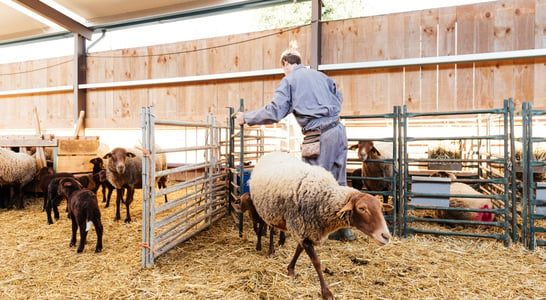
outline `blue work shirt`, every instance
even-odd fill
[[[342,95],[337,89],[334,81],[323,73],[312,69],[306,68],[304,65],[300,64],[293,68],[291,72],[282,79],[276,88],[272,101],[262,108],[257,110],[246,112],[244,116],[245,122],[249,125],[257,125],[277,123],[289,114],[293,113],[303,132],[320,130],[336,121],[341,111],[341,107],[343,99]]]
[[[289,114],[293,113],[304,134],[309,131],[323,130],[320,139],[320,155],[314,159],[303,158],[304,161],[312,165],[320,165],[332,173],[340,185],[346,185],[347,136],[345,127],[340,123],[336,124],[339,118],[343,97],[337,89],[334,81],[323,73],[306,67],[300,64],[294,67],[290,73],[284,77],[276,88],[273,99],[261,109],[245,112],[244,117],[245,123],[249,125],[260,125],[277,123]]]

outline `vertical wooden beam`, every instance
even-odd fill
[[[79,119],[80,111],[86,111],[86,102],[87,94],[86,89],[79,89],[80,84],[84,84],[87,82],[86,77],[86,42],[85,37],[75,33],[74,36],[74,92],[73,90],[74,98],[74,115],[73,113],[75,127],[78,125]],[[85,126],[85,120],[83,123],[82,130]]]
[[[311,28],[311,68],[318,70],[318,66],[320,65],[321,49],[321,28],[320,24],[321,20],[322,2],[321,0],[312,0],[312,5]]]

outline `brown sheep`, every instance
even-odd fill
[[[115,188],[106,178],[106,172],[104,166],[103,160],[101,157],[97,157],[90,160],[90,163],[93,164],[93,168],[92,172],[95,180],[100,183],[98,184],[101,188],[103,198],[101,202],[106,203],[105,208],[109,207],[111,197],[112,193]]]
[[[253,229],[257,236],[256,251],[261,251],[261,237],[265,235],[265,231],[267,226],[266,224],[256,211],[251,198],[250,193],[244,193],[240,198],[240,209],[242,214],[248,211],[249,217],[253,224]],[[270,234],[269,249],[268,254],[269,256],[273,255],[275,251],[273,238],[275,234],[275,230],[274,227],[270,227]],[[285,231],[280,231],[279,236],[279,240],[278,245],[280,246],[284,245],[285,239]]]
[[[380,143],[376,144],[372,141],[359,141],[358,145],[352,145],[348,148],[351,150],[357,150],[358,156],[362,163],[362,168],[355,170],[351,176],[360,177],[393,178],[393,166],[391,163],[381,162],[369,162],[368,159],[393,159],[392,151],[393,147],[392,143]],[[392,185],[390,181],[366,179],[362,180],[358,179],[352,179],[352,187],[361,191],[364,186],[369,191],[389,191],[392,189]],[[388,204],[388,195],[383,195],[383,202]]]
[[[59,214],[58,207],[61,201],[64,197],[58,194],[58,189],[59,183],[61,179],[69,177],[74,178],[81,184],[83,188],[96,192],[98,184],[93,178],[92,174],[88,174],[78,175],[76,177],[70,176],[61,176],[64,174],[71,174],[69,173],[56,173],[56,175],[62,175],[58,177],[57,176],[53,177],[49,183],[47,189],[47,193],[44,197],[45,202],[45,209],[47,217],[48,224],[54,224],[51,215],[52,209],[54,214],[55,219],[59,220]],[[67,203],[67,212],[68,210],[68,201]]]
[[[120,206],[123,201],[126,207],[126,214],[125,223],[131,222],[130,211],[130,204],[132,203],[135,189],[142,189],[142,153],[135,149],[127,149],[117,147],[107,154],[102,158],[107,160],[106,165],[106,175],[107,179],[116,189],[117,196],[116,199],[116,212],[114,220],[120,220]],[[167,167],[165,154],[158,155],[155,163],[156,171],[163,170]],[[123,200],[123,189],[128,191],[124,202]]]
[[[76,245],[76,234],[79,227],[80,233],[80,241],[77,249],[77,253],[81,253],[84,249],[86,241],[87,233],[90,228],[91,224],[94,226],[97,236],[97,240],[95,252],[101,252],[103,248],[102,240],[103,232],[103,226],[101,222],[101,215],[96,196],[92,191],[83,189],[80,183],[73,178],[68,177],[60,179],[58,189],[58,194],[68,198],[68,210],[69,216],[72,221],[72,234],[69,246],[72,247]]]

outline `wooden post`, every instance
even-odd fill
[[[83,111],[80,111],[77,125],[76,126],[74,134],[74,138],[76,138],[76,140],[79,136],[79,132],[82,130],[84,117],[85,117],[85,111],[81,110]]]
[[[318,70],[318,66],[320,65],[321,61],[321,24],[322,0],[314,0],[312,1],[311,34],[311,68]]]
[[[37,166],[38,170],[42,168],[47,166],[47,163],[43,147],[36,147],[36,155],[35,160],[36,158]],[[42,135],[39,117],[37,109],[37,107],[34,107],[35,123],[36,134],[40,136]]]

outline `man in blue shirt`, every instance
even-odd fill
[[[315,134],[320,134],[320,154],[315,157],[303,157],[302,160],[312,165],[319,165],[328,170],[332,173],[340,185],[347,185],[346,172],[347,150],[348,146],[345,126],[339,122],[339,116],[343,99],[342,95],[337,89],[334,81],[323,73],[306,67],[301,64],[301,57],[297,50],[290,49],[283,52],[281,56],[281,63],[285,76],[277,86],[272,101],[262,108],[252,111],[236,113],[236,124],[260,125],[277,123],[292,112],[301,128],[304,135]],[[330,235],[329,239],[354,240],[354,236],[350,228],[344,228]]]

